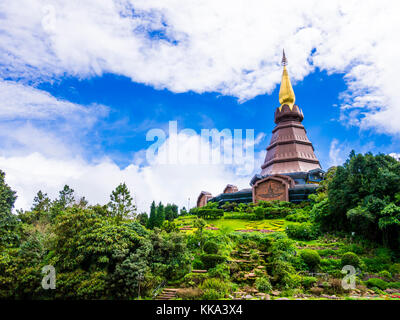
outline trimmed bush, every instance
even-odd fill
[[[383,290],[385,290],[388,286],[387,282],[381,279],[377,278],[370,278],[364,283],[366,284],[368,288],[375,288],[373,287]]]
[[[209,269],[214,268],[216,265],[221,263],[225,261],[226,259],[225,257],[217,254],[202,254],[201,256],[201,260],[204,266],[204,268]]]
[[[317,251],[309,249],[305,249],[301,251],[300,255],[303,260],[309,267],[309,268],[314,269],[320,264],[321,259]]]
[[[255,284],[256,287],[258,291],[265,293],[269,293],[272,289],[272,286],[268,278],[266,277],[260,277],[256,279]]]
[[[350,265],[356,268],[360,266],[360,262],[361,262],[359,258],[356,253],[350,252],[346,252],[348,253],[343,254],[341,258],[341,262],[342,266],[349,265]]]
[[[220,218],[224,216],[224,212],[222,209],[212,208],[196,208],[195,213],[199,218],[208,219],[216,219]]]
[[[311,240],[313,240],[317,238],[318,234],[314,226],[310,223],[300,223],[302,224],[295,225],[295,224],[287,226],[286,231],[287,235],[291,238],[293,239],[306,241]]]
[[[211,241],[207,241],[204,245],[204,246],[203,250],[208,254],[217,254],[218,252],[218,246],[215,242]]]

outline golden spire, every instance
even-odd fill
[[[281,110],[283,105],[285,104],[289,105],[291,111],[295,102],[295,96],[291,83],[286,67],[287,63],[287,59],[285,55],[285,51],[283,50],[282,64],[283,68],[283,72],[282,77],[279,94],[280,110]]]

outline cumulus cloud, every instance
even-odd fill
[[[132,164],[123,169],[119,168],[114,162],[107,158],[100,159],[91,163],[78,157],[62,158],[45,156],[37,152],[22,156],[0,156],[0,168],[7,173],[7,181],[18,193],[16,208],[29,209],[35,194],[40,190],[48,193],[50,197],[55,198],[65,183],[71,186],[76,192],[78,196],[85,196],[92,203],[104,204],[108,202],[111,191],[121,182],[126,182],[135,198],[139,211],[148,211],[151,201],[173,202],[181,206],[195,206],[195,202],[200,191],[205,189],[215,195],[220,194],[227,183],[235,184],[240,188],[248,188],[251,171],[244,175],[240,175],[236,172],[235,168],[220,161],[216,163],[208,162],[203,164],[193,155],[205,152],[207,147],[201,145],[199,135],[190,136],[185,134],[179,134],[180,161],[177,163],[167,162],[163,160],[168,152],[170,138],[166,139],[155,159],[151,164],[140,165]],[[253,168],[254,172],[258,170],[264,155],[257,153],[255,159],[246,159],[250,161],[255,161],[257,166]],[[144,152],[138,152],[138,158],[144,157]],[[209,153],[214,152],[210,144]]]
[[[213,91],[235,96],[242,100],[250,99],[256,95],[271,92],[279,81],[281,70],[279,64],[282,47],[286,49],[290,64],[290,74],[294,80],[300,80],[317,68],[333,73],[344,73],[349,89],[343,93],[342,121],[365,128],[374,128],[384,133],[395,134],[400,133],[400,94],[395,85],[400,69],[397,60],[400,52],[397,37],[400,27],[397,13],[400,8],[399,2],[394,0],[379,1],[371,0],[327,1],[310,0],[278,2],[274,1],[214,0],[187,1],[179,0],[52,0],[20,0],[0,4],[0,65],[0,75],[33,82],[67,75],[87,77],[108,72],[128,76],[134,81],[177,92],[193,91],[198,92]]]

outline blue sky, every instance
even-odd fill
[[[82,105],[98,104],[110,107],[109,113],[94,130],[87,135],[82,143],[87,145],[86,157],[91,158],[106,154],[122,168],[131,163],[135,152],[147,148],[151,143],[145,139],[147,131],[154,128],[167,128],[169,121],[178,120],[178,129],[191,128],[200,133],[200,129],[254,129],[256,136],[261,133],[265,134],[262,142],[256,145],[255,151],[264,151],[269,142],[274,125],[274,111],[278,105],[279,84],[271,94],[259,95],[248,101],[241,102],[235,97],[222,95],[218,93],[174,93],[166,89],[158,90],[146,85],[133,82],[127,77],[107,74],[89,79],[66,78],[53,83],[41,83],[38,88],[48,92],[57,98]],[[396,143],[392,144],[392,136],[385,134],[380,134],[372,130],[361,130],[357,127],[348,125],[340,120],[340,95],[347,87],[342,74],[329,75],[324,71],[317,70],[294,84],[296,102],[302,109],[305,116],[304,124],[324,169],[332,165],[337,160],[331,159],[329,153],[332,140],[336,139],[343,144],[343,152],[339,160],[344,159],[349,148],[353,148],[357,152],[389,153],[395,151]]]
[[[29,209],[36,191],[42,190],[54,198],[65,183],[69,184],[79,196],[85,196],[92,203],[107,203],[111,191],[121,182],[126,182],[134,195],[139,211],[147,210],[152,200],[187,205],[190,197],[192,206],[200,191],[204,190],[216,195],[229,183],[246,189],[252,174],[238,175],[237,167],[221,164],[191,165],[152,163],[146,162],[146,150],[153,143],[145,140],[148,131],[155,128],[167,129],[169,121],[177,120],[179,129],[190,128],[200,134],[200,129],[254,129],[256,138],[254,173],[258,171],[271,136],[275,108],[279,106],[278,95],[282,69],[280,64],[283,47],[289,60],[288,68],[298,103],[305,117],[303,121],[323,168],[343,163],[352,149],[358,152],[386,153],[400,156],[400,92],[396,85],[400,73],[398,35],[400,31],[398,15],[400,2],[392,0],[382,3],[374,0],[332,1],[306,0],[269,1],[221,0],[186,1],[166,0],[52,0],[21,0],[0,4],[0,169],[6,172],[8,182],[18,193],[16,208]],[[184,156],[190,160],[198,150],[199,136],[180,135],[180,142],[188,148]]]

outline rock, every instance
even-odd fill
[[[244,298],[245,299],[247,300],[255,298],[253,296],[248,294],[249,295],[245,295]]]
[[[289,300],[289,298],[283,297],[275,299],[276,300]]]
[[[280,296],[278,295],[282,292],[278,291],[272,291],[271,294],[275,296]]]

